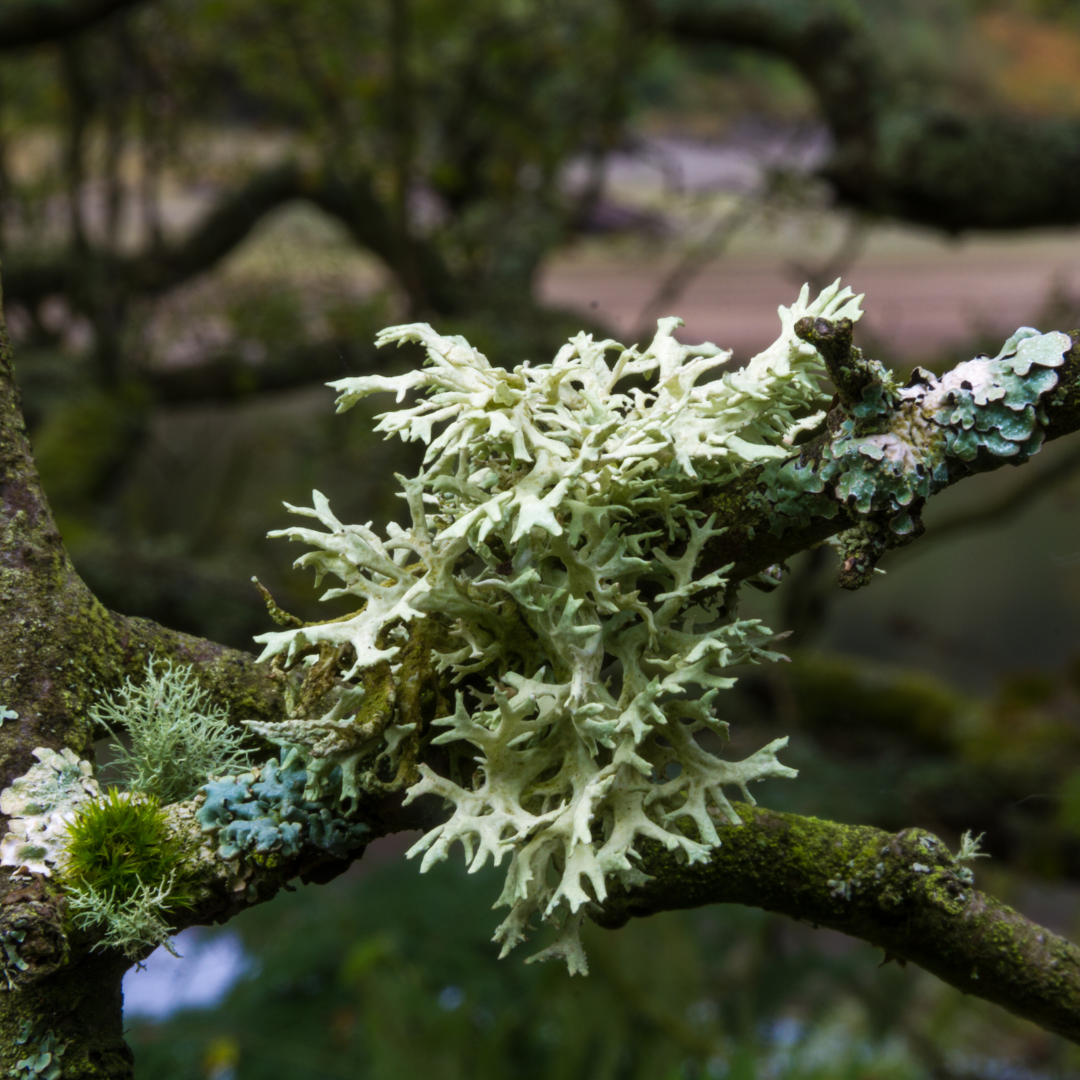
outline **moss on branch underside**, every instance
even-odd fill
[[[85,718],[94,693],[142,672],[150,655],[189,665],[231,714],[288,748],[311,719],[304,694],[334,705],[311,729],[327,767],[299,769],[296,758],[207,787],[208,797],[168,808],[174,838],[183,846],[195,900],[166,919],[175,928],[222,919],[270,896],[292,876],[324,881],[346,867],[372,838],[401,829],[438,826],[442,810],[430,799],[402,808],[402,791],[423,772],[429,785],[461,767],[461,757],[432,741],[448,725],[473,730],[460,702],[453,713],[453,673],[445,662],[455,629],[443,610],[419,611],[361,642],[372,658],[349,689],[336,676],[362,653],[358,646],[301,643],[295,659],[312,658],[299,690],[286,662],[268,670],[248,655],[104,610],[73,572],[41,490],[20,415],[6,336],[0,340],[0,606],[0,787],[28,771],[38,746],[91,758],[94,732]],[[832,403],[804,421],[785,413],[790,439],[694,494],[685,506],[724,528],[688,524],[686,550],[699,542],[705,553],[697,563],[676,544],[656,557],[673,575],[672,597],[695,591],[694,575],[724,568],[729,588],[838,533],[844,585],[863,585],[883,551],[918,537],[924,500],[969,474],[1027,460],[1044,438],[1057,438],[1080,428],[1080,338],[1019,332],[995,358],[979,357],[939,378],[920,371],[905,388],[852,347],[850,322],[810,317],[795,324],[791,356],[806,358],[800,340],[820,354],[839,393]],[[637,843],[651,881],[634,887],[631,873],[612,886],[602,910],[581,890],[585,909],[606,925],[668,907],[739,901],[844,930],[923,966],[952,983],[1080,1042],[1080,968],[1074,947],[973,890],[969,874],[936,839],[913,829],[896,836],[739,806],[718,827],[721,846],[693,866],[646,838]],[[26,1024],[64,1047],[65,1077],[125,1077],[131,1072],[120,1032],[118,981],[126,962],[112,952],[93,953],[93,932],[71,930],[62,894],[50,883],[11,882],[0,867],[0,957],[10,990],[0,989],[0,1067],[12,1067]],[[524,658],[538,649],[526,579],[493,547],[486,586],[519,590],[499,611],[500,646]],[[530,717],[514,715],[508,684],[552,692],[536,663],[525,678],[515,669],[500,671],[503,721],[524,731]],[[552,648],[594,632],[565,607],[548,630]],[[382,570],[412,589],[411,568],[387,558]],[[682,818],[680,849],[697,852],[696,825]],[[461,493],[470,485],[440,479],[441,492]],[[521,509],[546,522],[540,497]],[[755,453],[764,444],[735,440],[739,453]],[[95,996],[84,988],[96,978],[112,988]],[[584,695],[593,685],[582,679],[572,692]],[[621,601],[618,589],[604,593],[609,604]],[[598,740],[612,734],[595,722]]]
[[[893,834],[869,827],[844,825],[739,804],[744,825],[721,829],[722,846],[708,864],[683,865],[655,844],[646,848],[644,868],[654,879],[637,889],[611,897],[596,921],[609,928],[661,911],[720,903],[748,904],[845,933],[885,949],[886,958],[913,962],[966,993],[979,996],[1080,1044],[1080,948],[973,888],[971,871],[934,836],[917,828]]]

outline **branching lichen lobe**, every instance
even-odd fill
[[[604,901],[608,880],[637,881],[635,841],[648,835],[699,860],[717,843],[712,818],[737,820],[721,788],[794,773],[775,760],[781,739],[742,762],[730,763],[702,750],[694,735],[707,729],[727,738],[712,706],[733,664],[769,659],[767,630],[723,607],[724,574],[698,570],[703,549],[727,524],[693,504],[702,478],[729,484],[752,462],[788,457],[786,444],[825,417],[819,354],[793,333],[800,315],[858,317],[858,300],[835,285],[812,303],[807,292],[781,313],[782,337],[743,370],[698,386],[701,375],[730,358],[712,345],[685,347],[672,338],[677,320],[662,320],[654,342],[642,352],[578,335],[548,364],[499,370],[462,339],[445,338],[419,324],[383,332],[382,342],[415,340],[426,346],[430,368],[396,378],[368,377],[336,383],[342,409],[372,392],[428,388],[429,398],[381,418],[380,429],[430,444],[421,475],[402,482],[413,522],[409,530],[391,526],[385,541],[368,526],[343,526],[318,492],[309,511],[328,531],[292,528],[285,535],[315,547],[297,562],[334,575],[365,604],[354,618],[264,634],[265,658],[287,667],[306,661],[313,681],[333,658],[348,688],[313,695],[321,704],[297,707],[287,723],[251,725],[302,758],[310,777],[307,796],[355,804],[372,775],[360,768],[385,741],[415,747],[424,727],[398,714],[397,690],[427,663],[465,689],[433,722],[448,729],[433,745],[481,750],[473,779],[442,776],[424,762],[405,802],[433,793],[454,804],[454,815],[417,844],[425,869],[460,841],[473,870],[511,856],[502,902],[512,911],[495,936],[508,949],[524,938],[531,914],[555,921],[563,931],[547,955],[561,955],[573,970],[585,970],[576,930],[586,906]],[[427,654],[408,652],[424,622],[441,627],[442,647]],[[689,841],[680,823],[693,821],[702,840]],[[623,387],[628,376],[649,382],[649,390]]]
[[[503,902],[512,912],[495,935],[507,949],[521,940],[534,913],[563,927],[550,954],[584,970],[576,928],[583,912],[606,899],[609,879],[627,887],[641,880],[636,844],[651,838],[699,862],[720,843],[713,821],[738,821],[721,787],[791,773],[775,760],[780,740],[740,764],[703,753],[695,735],[706,728],[726,738],[726,727],[713,711],[731,664],[770,659],[765,629],[737,620],[736,597],[743,566],[717,566],[714,544],[758,552],[788,533],[835,533],[845,587],[867,584],[882,553],[920,535],[922,503],[957,477],[999,459],[1024,460],[1039,449],[1047,421],[1042,399],[1054,388],[1069,340],[1021,329],[996,357],[972,360],[940,379],[919,370],[906,388],[851,343],[859,302],[834,286],[811,304],[805,289],[793,309],[781,309],[782,336],[743,370],[697,386],[703,373],[728,359],[711,345],[688,348],[673,341],[674,320],[662,320],[655,341],[643,353],[579,335],[548,365],[495,369],[463,339],[443,338],[425,325],[392,328],[380,341],[418,341],[427,347],[430,368],[395,378],[376,376],[340,381],[340,409],[374,392],[427,388],[428,399],[382,416],[380,430],[429,444],[423,472],[403,482],[412,528],[391,527],[386,541],[368,526],[343,526],[320,493],[303,513],[329,530],[292,529],[282,534],[315,548],[297,562],[343,581],[326,595],[357,594],[365,604],[354,617],[264,634],[265,658],[287,668],[304,661],[309,670],[289,721],[251,726],[301,759],[309,776],[304,798],[357,807],[362,793],[383,788],[369,762],[402,744],[418,748],[423,726],[397,716],[397,689],[424,654],[402,652],[424,623],[440,626],[446,642],[433,656],[448,681],[470,687],[435,725],[450,728],[434,745],[469,744],[482,752],[472,782],[442,776],[424,762],[405,802],[433,793],[453,804],[455,813],[409,853],[425,852],[424,870],[460,841],[473,870],[511,855]],[[627,375],[652,381],[648,389],[620,389]],[[837,388],[832,406],[821,381],[826,370]],[[332,689],[325,681],[335,671],[345,682]]]

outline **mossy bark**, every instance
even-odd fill
[[[95,693],[143,670],[150,653],[195,665],[201,681],[232,707],[235,716],[277,718],[281,711],[278,689],[254,665],[253,657],[140,620],[111,614],[93,596],[74,571],[42,490],[22,417],[9,338],[0,319],[0,687],[0,789],[30,768],[35,747],[70,748],[82,758],[92,758],[94,733],[86,712]],[[34,930],[23,951],[29,967],[14,990],[0,991],[0,1074],[26,1055],[29,1044],[16,1042],[25,1020],[33,1021],[32,1041],[50,1030],[69,1048],[64,1057],[65,1077],[130,1077],[131,1055],[123,1041],[120,980],[130,961],[114,956],[66,951],[65,963],[56,963],[67,937],[62,904],[46,918],[39,901],[20,899],[26,886],[11,880],[8,867],[0,871],[0,926],[20,916]],[[37,950],[29,946],[49,940],[53,946]]]
[[[25,988],[0,995],[0,1068],[13,1071],[17,1061],[50,1044],[60,1050],[64,1080],[130,1080],[133,1076],[133,1056],[123,1037],[122,1012],[122,977],[132,962],[115,953],[87,953],[46,979]]]
[[[869,827],[843,825],[736,803],[743,825],[719,828],[722,845],[707,864],[686,865],[654,843],[644,845],[643,869],[654,879],[640,888],[611,897],[597,921],[612,928],[659,911],[721,903],[746,904],[847,933],[884,949],[887,958],[914,962],[960,990],[996,1003],[1050,1031],[1080,1044],[1080,948],[973,888],[971,874],[935,836],[917,828],[891,834]]]

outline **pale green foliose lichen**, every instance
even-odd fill
[[[15,988],[19,975],[29,969],[30,965],[21,955],[19,950],[25,940],[25,927],[13,926],[0,931],[0,980],[4,980],[0,988],[9,990]]]
[[[33,1023],[29,1020],[25,1020],[15,1038],[15,1045],[23,1048],[24,1057],[15,1062],[15,1067],[6,1074],[14,1080],[60,1080],[63,1074],[61,1059],[67,1048],[67,1044],[59,1041],[51,1029],[36,1037]]]
[[[610,882],[641,883],[636,843],[646,837],[700,862],[720,843],[715,821],[740,822],[723,789],[735,786],[750,802],[749,783],[796,773],[776,760],[781,738],[739,763],[718,756],[727,731],[713,707],[736,665],[772,659],[769,632],[756,621],[739,620],[723,604],[724,572],[700,573],[702,549],[724,526],[686,505],[703,482],[723,483],[753,463],[790,458],[795,436],[822,423],[829,398],[818,352],[794,333],[800,317],[859,318],[859,299],[835,285],[811,302],[805,288],[794,306],[782,309],[779,341],[744,367],[698,386],[699,380],[731,357],[712,345],[684,346],[672,336],[680,320],[666,318],[644,352],[579,334],[548,364],[498,368],[461,338],[446,338],[421,323],[383,331],[378,343],[417,341],[427,349],[427,367],[398,377],[370,376],[336,382],[339,411],[376,392],[428,391],[418,403],[384,414],[377,429],[429,445],[420,475],[402,482],[412,526],[389,525],[384,539],[369,525],[344,525],[318,492],[312,509],[290,508],[321,523],[327,531],[294,527],[280,534],[315,548],[297,562],[343,581],[326,596],[355,595],[364,605],[353,618],[265,634],[263,658],[287,666],[338,651],[342,676],[392,711],[402,651],[414,619],[436,619],[451,644],[436,657],[442,672],[465,685],[437,740],[475,757],[461,784],[424,766],[407,799],[436,794],[454,806],[450,820],[425,835],[409,854],[424,853],[423,871],[461,842],[472,870],[510,858],[501,903],[511,910],[495,935],[507,951],[523,939],[534,913],[561,928],[556,943],[539,956],[562,956],[572,972],[586,970],[577,930],[587,904],[605,900]],[[332,713],[257,726],[322,776],[340,766],[343,785],[356,775],[355,756],[389,744],[388,715],[375,724],[360,693]]]
[[[838,511],[836,500],[875,520],[859,528],[868,535],[847,538],[846,548],[871,551],[891,543],[889,536],[872,536],[886,531],[902,538],[913,531],[912,509],[951,483],[951,470],[959,466],[976,471],[983,460],[1005,459],[1020,465],[1038,451],[1043,443],[1046,417],[1042,401],[1057,384],[1057,372],[1072,341],[1061,332],[1042,334],[1031,328],[1021,328],[1008,340],[995,358],[980,357],[964,362],[940,378],[918,367],[905,388],[896,387],[885,369],[863,389],[862,400],[851,407],[818,456],[808,460],[804,455],[766,465],[762,491],[754,496],[758,505],[773,508],[771,530],[779,536],[791,526],[805,526],[815,517],[833,518]]]
[[[81,761],[68,747],[59,752],[38,747],[32,752],[39,762],[0,793],[0,811],[9,817],[8,832],[0,843],[0,865],[15,867],[15,874],[40,874],[48,876],[61,859],[68,828],[81,804],[101,796],[90,762]]]

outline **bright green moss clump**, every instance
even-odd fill
[[[129,898],[142,885],[167,879],[178,873],[183,855],[171,840],[166,820],[158,800],[152,797],[134,798],[112,789],[99,800],[86,803],[69,827],[65,856],[65,879],[71,883],[115,896],[121,900]]]
[[[70,824],[64,855],[64,880],[77,926],[102,926],[106,931],[100,946],[118,948],[133,957],[151,947],[168,943],[168,928],[163,918],[168,913],[191,903],[183,873],[183,852],[172,837],[159,801],[152,797],[130,795],[112,789],[98,801],[87,802]]]

